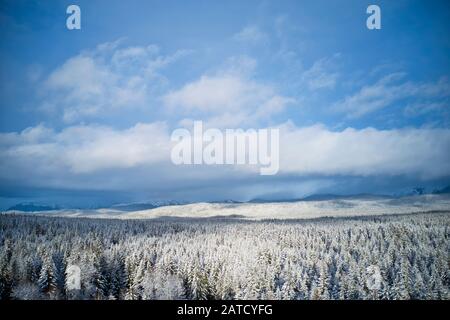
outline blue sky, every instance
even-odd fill
[[[450,13],[448,1],[356,1],[79,1],[2,1],[0,8],[0,146],[2,153],[0,173],[0,206],[23,200],[60,203],[64,205],[95,205],[117,201],[137,201],[155,199],[211,200],[227,198],[246,200],[256,197],[296,197],[323,192],[353,193],[358,192],[396,193],[418,185],[437,188],[450,182],[450,123],[449,112],[450,90]],[[281,127],[282,133],[281,172],[275,177],[262,177],[234,168],[174,168],[167,157],[167,138],[173,129],[188,124],[195,120],[203,120],[211,126],[227,128]],[[73,3],[81,7],[82,30],[66,30],[66,7]],[[382,17],[382,30],[368,30],[366,9],[369,4],[380,5]]]

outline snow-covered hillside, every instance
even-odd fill
[[[199,218],[223,216],[228,217],[238,217],[250,219],[305,219],[329,216],[330,217],[357,216],[410,213],[436,211],[450,211],[450,195],[422,195],[397,198],[340,199],[316,201],[280,202],[268,203],[199,203],[167,206],[144,210],[132,211],[119,210],[115,208],[88,210],[72,209],[45,211],[26,214],[35,214],[53,216],[76,217],[112,218],[127,219],[144,219],[168,217]],[[12,213],[21,211],[8,211]]]

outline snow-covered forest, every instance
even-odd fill
[[[105,219],[42,217],[4,214],[0,216],[0,293],[2,299],[450,299],[449,248],[450,217],[448,213],[419,214],[346,218],[325,218],[309,220],[274,220],[252,221],[229,218],[223,219],[119,220]],[[80,267],[81,274],[79,291],[67,284],[67,270],[72,266]]]

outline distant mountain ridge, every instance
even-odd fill
[[[180,205],[186,204],[189,202],[183,201],[168,200],[166,201],[155,201],[145,202],[127,203],[115,204],[109,207],[112,209],[114,209],[122,211],[136,211],[143,210],[152,209],[165,206]]]
[[[448,187],[445,187],[439,190],[436,190],[432,193],[435,194],[445,194],[450,193],[450,186],[446,186]]]
[[[246,201],[239,201],[230,199],[226,200],[205,202],[212,204],[243,204],[247,203],[252,204],[279,203],[290,203],[302,201],[318,201],[341,200],[392,200],[415,195],[421,195],[430,194],[441,195],[450,193],[450,185],[441,189],[437,189],[431,192],[426,192],[425,188],[419,187],[413,188],[412,191],[394,195],[389,195],[365,193],[345,195],[333,194],[314,194],[301,198],[267,199],[261,198],[257,198]],[[115,204],[108,206],[99,207],[96,209],[111,209],[119,211],[128,212],[147,210],[162,207],[200,203],[202,202],[196,202],[169,200],[155,200],[146,202],[123,203]],[[39,204],[29,202],[19,203],[9,208],[5,211],[12,211],[33,212],[61,210],[61,208],[55,205]]]
[[[29,212],[42,211],[46,211],[59,210],[60,208],[56,206],[44,205],[37,204],[33,203],[19,203],[7,209],[7,211],[18,211]]]

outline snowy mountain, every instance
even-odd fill
[[[432,193],[437,194],[450,194],[450,186],[447,186],[439,190],[436,190]]]
[[[353,197],[324,200],[305,200],[289,202],[247,203],[226,202],[222,203],[198,203],[169,205],[154,207],[142,207],[138,204],[131,206],[122,206],[99,209],[71,209],[40,211],[34,214],[53,216],[78,217],[133,219],[172,218],[200,218],[223,217],[240,217],[257,220],[266,219],[305,219],[325,217],[365,216],[374,215],[397,214],[438,211],[450,211],[450,194],[435,194],[433,195],[419,195],[396,198],[388,197]],[[20,213],[22,210],[9,210],[10,213]]]
[[[188,202],[180,201],[169,200],[167,201],[157,201],[145,202],[127,203],[115,204],[110,207],[112,209],[123,211],[137,211],[157,208],[158,207],[176,205],[180,205],[185,204]]]
[[[32,203],[19,203],[7,209],[7,211],[13,211],[32,212],[45,211],[58,210],[58,206],[44,205]]]

